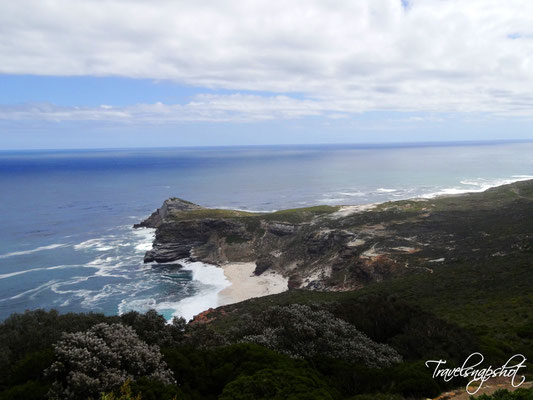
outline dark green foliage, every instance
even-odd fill
[[[331,304],[327,307],[334,315],[350,323],[376,341],[389,344],[399,352],[404,358],[409,360],[428,359],[436,357],[458,362],[479,348],[474,335],[462,328],[438,318],[434,315],[393,296],[379,295],[369,295]]]
[[[107,317],[102,314],[89,313],[85,314],[70,313],[61,315],[55,310],[48,311],[40,310],[28,311],[22,314],[13,314],[4,321],[0,326],[0,342],[3,347],[7,348],[8,362],[12,363],[17,361],[30,352],[38,351],[49,347],[60,339],[63,332],[74,332],[87,330],[94,325],[102,322],[119,321],[119,317]]]
[[[351,363],[347,361],[334,359],[326,357],[317,357],[312,360],[312,365],[321,374],[331,387],[337,388],[344,399],[362,393],[391,393],[398,396],[413,397],[433,397],[441,392],[462,384],[462,380],[457,380],[451,383],[447,383],[433,379],[431,371],[425,367],[424,362],[401,363],[391,367],[378,369],[365,367],[359,364]]]
[[[473,400],[529,400],[533,400],[533,388],[528,389],[518,389],[514,392],[510,392],[507,390],[499,390],[495,392],[491,395],[487,395],[485,394],[477,397],[471,396],[470,398]]]
[[[226,243],[231,244],[238,244],[247,242],[249,239],[246,238],[238,235],[233,235],[235,234],[231,235],[228,235],[225,237]]]
[[[186,326],[184,337],[179,345],[192,347],[198,349],[220,346],[228,344],[226,337],[215,331],[205,324],[200,323],[198,324],[191,324]]]
[[[276,399],[299,400],[332,400],[333,398],[329,393],[325,384],[319,377],[314,374],[306,374],[296,370],[284,369],[263,369],[250,376],[241,376],[227,385],[219,398],[221,400],[259,400]]]
[[[399,393],[406,397],[423,398],[438,396],[442,389],[437,381],[433,379],[431,374],[425,366],[421,363],[416,363],[414,364],[404,364],[395,369],[390,371],[391,377],[390,381],[394,392]]]
[[[520,338],[525,339],[529,339],[529,340],[533,339],[533,320],[529,321],[523,325],[518,327],[517,332],[517,334]]]
[[[308,358],[320,354],[333,357],[357,361],[366,365],[378,367],[387,366],[398,362],[402,359],[393,348],[373,341],[359,331],[352,325],[322,309],[313,309],[306,305],[292,304],[293,305],[271,307],[257,315],[244,315],[237,326],[230,331],[230,335],[233,341],[242,341],[260,344],[296,358]]]
[[[406,362],[379,369],[367,367],[353,359],[341,360],[318,354],[305,360],[296,359],[256,344],[244,343],[228,345],[224,336],[204,324],[183,325],[179,321],[175,327],[166,324],[155,314],[130,313],[120,318],[109,318],[134,327],[138,335],[153,343],[167,343],[162,351],[164,360],[179,382],[179,386],[164,384],[142,378],[130,384],[132,399],[139,394],[145,399],[172,399],[211,400],[222,398],[310,398],[398,400],[402,398],[431,397],[452,387],[441,380],[432,379],[430,370],[423,365],[424,357],[415,362]],[[396,347],[410,359],[415,359],[418,354],[431,354],[431,345],[451,356],[462,354],[469,342],[463,331],[452,324],[445,323],[428,312],[423,312],[401,300],[385,296],[369,295],[356,297],[339,294],[348,297],[310,308],[323,314],[322,306],[334,314],[354,324],[372,338],[382,340]],[[27,353],[13,347],[13,354],[20,354],[19,359],[9,365],[0,399],[43,399],[52,382],[41,373],[51,362],[52,346]],[[25,344],[24,338],[29,326],[34,326],[35,321],[27,318],[9,320],[10,331],[0,324],[0,332],[22,335],[11,342]],[[94,315],[67,315],[81,327],[95,322]],[[49,321],[65,323],[56,313]],[[122,395],[118,391],[107,395],[118,399]],[[270,319],[263,319],[276,327],[274,314]],[[292,331],[287,339],[292,340],[299,338]],[[32,348],[42,346],[48,341],[36,342]],[[419,342],[422,348],[416,349],[411,339]],[[462,386],[463,381],[455,380],[451,384]],[[297,388],[290,392],[294,397],[288,397],[288,387]],[[286,323],[287,319],[282,312],[278,317]],[[445,336],[451,341],[458,340],[455,349]],[[36,316],[45,320],[41,311]],[[52,331],[44,322],[43,329]],[[431,332],[441,330],[439,334]]]
[[[315,206],[303,208],[290,209],[280,210],[272,213],[268,213],[261,216],[261,218],[267,221],[276,221],[292,223],[300,223],[308,221],[318,216],[327,215],[335,212],[339,210],[341,206],[332,206],[323,205],[319,206]]]
[[[150,345],[154,344],[161,347],[166,346],[173,346],[179,344],[183,339],[186,322],[183,318],[174,318],[171,324],[167,324],[165,318],[154,310],[150,310],[144,314],[133,311],[124,314],[120,316],[120,320],[123,324],[131,326],[142,340]]]
[[[131,391],[133,396],[139,395],[142,400],[169,400],[182,398],[182,393],[176,385],[167,385],[155,380],[151,380],[146,378],[142,378],[130,383]]]
[[[4,373],[0,374],[0,390],[9,388],[13,389],[13,385],[22,385],[16,390],[40,393],[41,388],[52,383],[42,377],[42,373],[52,362],[52,345],[58,341],[64,332],[69,333],[86,330],[98,323],[106,321],[119,321],[119,317],[108,317],[101,314],[90,313],[84,314],[70,313],[61,315],[56,311],[33,310],[20,314],[13,314],[0,324],[0,370]],[[31,398],[30,393],[26,397]]]
[[[210,398],[215,394],[220,394],[226,385],[240,376],[249,376],[261,370],[269,368],[276,369],[295,369],[304,372],[310,368],[306,363],[295,361],[284,355],[254,344],[236,344],[228,346],[208,349],[199,351],[190,347],[167,349],[163,351],[165,360],[175,376],[179,376],[182,383],[179,388],[192,398]]]
[[[39,400],[44,399],[49,389],[50,385],[46,383],[38,381],[30,380],[23,384],[12,386],[5,390],[0,393],[0,400]]]
[[[12,366],[10,377],[10,384],[20,384],[33,379],[37,380],[43,378],[43,371],[52,364],[54,356],[51,348],[45,348],[45,349],[27,354]]]

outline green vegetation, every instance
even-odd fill
[[[267,212],[263,213],[226,209],[202,209],[174,212],[169,218],[176,221],[207,218],[220,219],[229,218],[250,219],[296,223],[307,222],[318,216],[330,214],[339,210],[341,206],[317,206],[282,210],[274,212]]]
[[[349,323],[322,309],[313,309],[305,305],[291,304],[292,305],[271,307],[257,315],[243,315],[239,322],[228,334],[236,340],[255,343],[275,350],[295,358],[310,358],[320,355],[357,362],[363,365],[377,367],[384,367],[401,361],[401,357],[394,349],[389,346],[374,342]]]
[[[420,324],[428,319],[429,332],[451,334],[438,323],[433,324],[433,320],[445,321],[450,327],[455,327],[462,332],[460,344],[468,351],[473,351],[472,340],[466,337],[475,338],[479,348],[488,357],[499,362],[516,353],[523,353],[529,360],[533,360],[533,278],[532,259],[526,256],[520,257],[495,258],[492,263],[459,263],[435,270],[434,274],[417,274],[391,280],[369,286],[358,291],[346,292],[314,292],[297,290],[224,307],[225,314],[212,323],[214,328],[223,331],[238,323],[239,316],[243,314],[256,314],[270,306],[292,304],[322,304],[336,315],[350,322],[375,340],[390,343],[373,333],[366,325],[370,322],[391,325],[390,329],[408,329],[407,325],[392,326],[395,321],[410,321]],[[415,333],[420,332],[414,326],[409,328],[410,333],[404,336],[403,342],[410,338],[421,349],[425,339]],[[436,356],[445,357],[445,346],[438,346]],[[444,344],[447,337],[443,337],[435,343]],[[414,356],[430,355],[422,353]]]
[[[144,314],[132,313],[119,317],[107,317],[96,314],[73,314],[59,315],[54,312],[34,311],[12,316],[0,326],[0,338],[13,345],[2,369],[7,372],[0,378],[0,399],[43,399],[47,397],[62,399],[84,399],[91,392],[96,399],[98,391],[107,391],[102,399],[145,399],[273,399],[280,398],[303,399],[342,399],[362,394],[387,393],[392,398],[432,396],[449,387],[442,382],[436,382],[420,361],[400,363],[393,346],[378,345],[362,335],[348,322],[336,319],[325,308],[292,306],[285,309],[271,308],[262,316],[261,335],[266,335],[267,324],[275,325],[275,319],[284,322],[283,343],[273,349],[253,343],[243,343],[257,339],[247,334],[258,327],[257,321],[242,327],[244,331],[216,332],[204,324],[184,324],[182,319],[168,326],[154,311]],[[81,328],[85,331],[60,335],[57,326],[72,332]],[[40,325],[42,335],[35,335],[29,327]],[[284,349],[302,349],[301,354],[285,353]],[[305,353],[305,345],[318,351]],[[377,335],[389,336],[378,328]]]
[[[64,334],[61,340],[54,345],[55,361],[44,373],[54,381],[48,395],[52,399],[57,399],[89,397],[97,397],[100,392],[114,389],[130,379],[145,378],[169,385],[175,382],[172,372],[167,369],[157,346],[150,346],[140,339],[136,333],[131,327],[120,324],[111,324],[101,323],[94,326],[85,332]]]
[[[338,211],[342,207],[338,206],[332,206],[320,205],[322,206],[317,206],[302,208],[290,209],[282,210],[271,213],[265,214],[262,218],[268,221],[275,221],[293,223],[298,223],[307,222],[319,216],[327,215]]]
[[[226,209],[209,209],[205,208],[207,209],[202,209],[183,211],[172,213],[169,218],[176,221],[185,220],[195,219],[210,218],[216,219],[227,218],[238,218],[254,216],[262,215],[262,214],[243,211],[234,210]]]

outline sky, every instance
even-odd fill
[[[533,2],[529,0],[319,0],[315,1],[241,0],[184,1],[170,0],[0,0],[0,149],[80,148],[321,143],[366,143],[514,139],[533,139]]]

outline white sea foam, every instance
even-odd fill
[[[356,197],[361,197],[367,195],[367,193],[361,192],[339,192],[338,194],[343,196]]]
[[[395,189],[383,188],[379,188],[375,191],[381,193],[390,193],[398,191]]]
[[[56,280],[52,280],[50,281],[45,283],[41,285],[36,287],[17,294],[13,296],[8,298],[0,299],[0,302],[18,299],[27,295],[32,295],[33,297],[41,291],[49,288],[56,282],[58,282]]]
[[[223,288],[230,285],[229,281],[225,277],[223,269],[217,266],[200,262],[191,262],[187,260],[180,260],[180,263],[185,267],[182,269],[192,271],[192,279],[200,282],[204,284],[209,285],[219,286]]]
[[[79,251],[93,248],[97,250],[104,251],[112,249],[113,248],[107,245],[106,244],[106,239],[104,238],[98,238],[94,239],[90,239],[75,245],[74,244],[74,249]]]
[[[68,246],[65,244],[59,243],[57,244],[53,244],[45,246],[41,246],[33,249],[22,251],[13,252],[7,253],[0,255],[0,259],[2,259],[14,256],[25,255],[34,253],[42,251],[51,250],[58,248]]]
[[[155,229],[147,228],[134,229],[128,226],[123,226],[115,228],[117,229],[121,228],[127,231],[123,236],[111,234],[100,237],[87,240],[73,246],[75,250],[80,251],[93,250],[95,251],[106,252],[123,247],[134,247],[137,252],[145,252],[151,249],[155,234]]]
[[[153,241],[155,237],[155,229],[151,228],[140,228],[138,229],[134,229],[132,232],[138,241],[138,243],[135,247],[137,252],[146,252],[152,248]]]
[[[208,309],[217,307],[219,303],[218,293],[231,284],[225,277],[223,269],[216,266],[199,262],[191,262],[187,260],[178,260],[173,263],[183,265],[182,270],[191,271],[192,275],[192,279],[191,284],[197,286],[197,292],[191,296],[183,298],[178,301],[157,301],[153,297],[137,298],[131,295],[128,299],[123,299],[119,305],[118,309],[119,315],[132,310],[141,312],[145,312],[150,309],[154,309],[163,314],[169,319],[173,317],[182,317],[189,320],[199,313]]]
[[[344,198],[329,198],[325,199],[322,199],[318,200],[319,203],[332,204],[341,202],[345,200]]]
[[[135,249],[140,252],[145,252],[152,249],[152,242],[147,242],[149,243],[141,243],[135,246]]]
[[[33,268],[25,270],[17,271],[0,275],[0,279],[4,279],[24,274],[38,271],[49,270],[65,269],[72,268],[77,268],[83,266],[83,265],[76,264],[74,265],[63,265],[48,267],[43,267]]]
[[[425,194],[419,197],[426,198],[432,198],[443,195],[454,195],[468,193],[482,192],[488,189],[499,186],[521,181],[533,179],[533,175],[514,175],[509,178],[501,179],[486,179],[482,178],[472,179],[465,179],[460,181],[461,187],[444,188],[438,191]]]
[[[144,299],[135,299],[131,300],[123,299],[118,306],[118,314],[121,315],[130,311],[135,311],[143,313],[151,309],[157,309],[158,306],[156,300],[152,298],[146,298]]]
[[[168,304],[159,306],[166,309],[171,308],[175,310],[173,317],[182,317],[189,320],[199,313],[208,309],[217,307],[219,303],[218,293],[225,288],[231,285],[224,274],[223,269],[216,266],[207,264],[200,262],[189,262],[184,260],[183,264],[185,265],[184,269],[192,271],[192,279],[201,283],[202,287],[199,293],[175,303],[172,307],[168,307]]]

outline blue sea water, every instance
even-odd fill
[[[190,263],[182,270],[171,264],[161,267],[143,263],[144,252],[151,247],[153,229],[133,230],[132,225],[146,217],[168,197],[177,196],[205,206],[264,211],[321,204],[361,204],[413,197],[481,190],[504,183],[533,178],[533,142],[482,143],[375,145],[270,146],[260,147],[140,149],[130,150],[22,151],[0,152],[0,320],[12,313],[37,308],[55,308],[61,311],[97,311],[112,315],[130,310],[157,309],[168,318],[175,314],[190,317],[195,313],[217,305],[217,292],[228,285],[220,268],[199,263]]]

